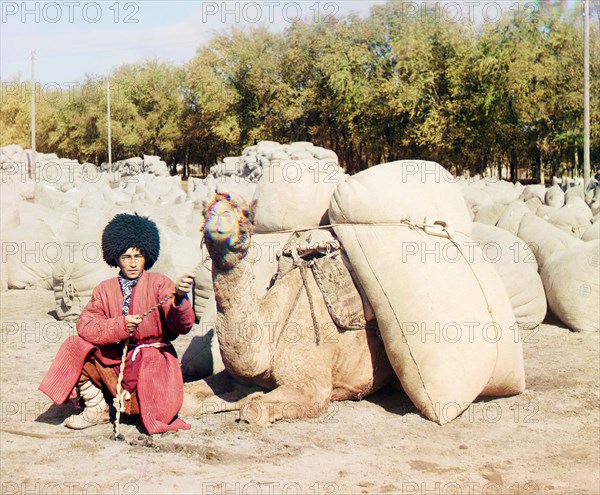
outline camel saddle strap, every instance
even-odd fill
[[[335,324],[339,327],[346,330],[358,330],[366,328],[366,323],[362,299],[356,287],[348,269],[338,257],[322,257],[311,260],[308,264],[310,266],[316,282],[322,294],[331,317]]]

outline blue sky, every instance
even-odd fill
[[[361,0],[309,1],[266,0],[256,1],[202,1],[198,0],[178,1],[87,1],[83,0],[45,1],[12,1],[2,0],[0,26],[0,78],[5,81],[19,74],[24,80],[30,77],[31,63],[30,50],[36,50],[36,81],[68,86],[70,82],[80,81],[85,73],[104,74],[124,63],[132,63],[154,58],[179,64],[191,60],[198,46],[207,42],[214,33],[235,25],[266,25],[276,30],[281,30],[298,18],[309,20],[331,14],[345,15],[351,12],[367,17],[370,6],[386,2]]]
[[[179,64],[191,60],[198,46],[206,43],[214,33],[228,28],[232,25],[265,25],[279,32],[296,19],[312,20],[334,14],[345,16],[351,12],[366,17],[373,5],[385,3],[385,0],[187,0],[166,0],[106,1],[68,0],[46,1],[0,0],[0,79],[7,81],[20,74],[22,79],[29,79],[31,71],[30,52],[36,50],[36,80],[44,84],[68,88],[71,82],[81,81],[85,73],[105,75],[120,64],[140,62],[151,57]],[[509,11],[516,15],[531,15],[533,9],[539,8],[540,0],[445,0],[436,15],[449,21],[469,19],[477,23],[497,21],[503,12]],[[432,15],[431,11],[423,7],[423,0],[404,0],[405,16]],[[542,3],[562,3],[567,6],[579,5],[581,0],[542,0]]]

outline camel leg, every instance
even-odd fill
[[[239,410],[239,402],[241,399],[263,394],[261,392],[257,392],[258,388],[244,385],[234,380],[228,372],[226,370],[198,381],[184,384],[184,398],[182,407],[180,413],[183,417],[193,417],[201,415],[234,410]]]
[[[264,426],[281,419],[294,419],[318,417],[326,411],[330,401],[331,391],[331,386],[322,386],[312,383],[299,388],[286,385],[281,386],[265,394],[258,396],[250,396],[240,402],[240,420]]]

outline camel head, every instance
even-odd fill
[[[245,256],[250,246],[250,240],[253,230],[253,218],[256,201],[247,204],[243,199],[233,199],[229,193],[217,193],[212,200],[204,205],[204,214],[205,222],[203,228],[204,238],[212,259],[221,268],[232,268],[239,260]]]

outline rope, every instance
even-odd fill
[[[116,388],[116,396],[113,401],[116,412],[114,430],[114,439],[120,441],[125,440],[124,435],[120,431],[120,413],[124,411],[124,396],[126,391],[122,387],[122,382],[124,373],[126,358],[128,350],[129,337],[125,342],[121,359],[121,365]],[[142,321],[154,311],[160,307],[165,303],[176,296],[176,289],[172,291],[157,303],[141,315],[141,319]],[[203,265],[209,257],[208,253],[200,264]]]
[[[311,314],[315,336],[315,340],[317,347],[320,343],[320,338],[318,326],[318,322],[316,316],[314,307],[314,303],[308,285],[308,281],[306,275],[306,264],[302,263],[299,267],[303,282],[303,285],[307,295]]]
[[[299,301],[303,286],[299,286],[296,296],[282,328],[282,330],[278,337],[277,342],[276,340],[275,347],[277,348],[283,334],[284,333],[290,318],[295,309],[298,302]]]
[[[120,431],[120,413],[125,411],[124,402],[125,391],[122,386],[122,382],[124,374],[126,358],[128,351],[129,338],[125,341],[121,361],[121,365],[116,388],[116,395],[113,402],[116,412],[114,430],[114,439],[120,441],[125,440],[124,435]],[[171,292],[155,305],[140,316],[142,321],[150,314],[176,295],[176,290]]]
[[[291,229],[276,230],[265,232],[254,232],[257,233],[267,233],[271,234],[278,233],[291,233],[304,232],[314,230],[336,228],[334,227],[367,226],[402,226],[410,228],[414,230],[417,229],[424,230],[427,228],[440,228],[440,224],[419,223],[406,219],[399,222],[380,222],[358,223],[333,223],[311,227]],[[456,231],[465,235],[465,233],[458,231]]]

